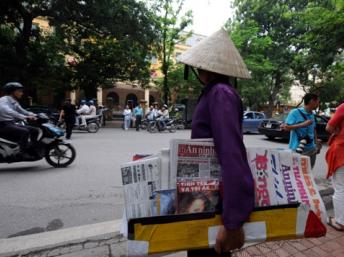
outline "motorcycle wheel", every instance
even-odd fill
[[[176,128],[175,124],[171,124],[168,129],[170,133],[172,133],[176,132],[177,128]]]
[[[87,124],[87,131],[90,133],[97,133],[100,127],[98,126],[100,125],[94,122]]]
[[[52,145],[51,145],[47,147],[46,151],[45,156],[46,161],[52,166],[57,168],[70,166],[69,165],[75,160],[76,154],[76,152],[74,148],[71,144],[67,144],[60,143]]]
[[[185,125],[183,121],[177,121],[176,125],[177,129],[181,130],[185,129]]]
[[[148,125],[148,129],[147,130],[151,133],[156,133],[158,131],[157,124],[156,123],[152,123]]]

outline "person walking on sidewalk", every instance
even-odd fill
[[[142,109],[141,103],[135,107],[134,110],[135,121],[136,131],[139,131],[140,130],[140,126],[142,121],[143,111],[143,107]]]
[[[283,129],[287,131],[291,131],[290,134],[289,148],[292,150],[308,156],[310,157],[312,170],[314,167],[318,150],[317,146],[318,142],[316,131],[316,121],[313,112],[315,110],[319,107],[320,100],[318,95],[311,93],[307,93],[304,97],[304,107],[294,109],[289,113],[285,122],[281,127]],[[305,144],[301,143],[305,141]]]
[[[342,103],[337,109],[334,115],[327,124],[326,129],[331,135],[328,143],[329,147],[326,155],[326,159],[328,166],[328,171],[327,178],[332,177],[332,182],[334,190],[333,200],[334,212],[334,217],[329,217],[328,224],[338,231],[344,231],[344,103]]]
[[[192,138],[213,138],[222,173],[222,218],[224,226],[220,228],[217,234],[215,249],[193,250],[188,251],[188,257],[218,256],[222,254],[230,257],[230,251],[242,247],[244,243],[243,225],[248,219],[254,207],[254,182],[247,159],[245,147],[243,141],[242,125],[243,119],[243,107],[241,99],[234,87],[229,82],[229,77],[250,78],[250,75],[239,53],[230,39],[227,31],[221,29],[185,52],[180,57],[179,62],[186,64],[185,73],[186,78],[189,65],[204,87],[203,92],[196,107],[192,121]]]
[[[131,124],[132,114],[131,110],[127,104],[123,112],[124,120],[124,129],[127,130],[129,129]]]

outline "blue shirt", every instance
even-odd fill
[[[17,100],[10,96],[4,96],[0,98],[0,122],[3,121],[9,121],[24,120],[28,117],[26,116],[34,115],[34,113],[26,111],[26,110],[22,108]]]
[[[140,106],[136,106],[134,109],[134,115],[137,116],[143,116],[143,110]]]
[[[299,144],[299,137],[304,137],[308,135],[309,139],[313,139],[311,143],[307,144],[304,149],[305,152],[312,150],[316,147],[315,140],[315,130],[316,124],[315,117],[313,113],[309,113],[303,108],[299,108],[297,109],[293,109],[289,114],[285,122],[289,125],[293,125],[304,122],[306,120],[305,119],[302,115],[298,110],[299,110],[306,116],[308,120],[313,120],[312,124],[306,127],[293,130],[291,130],[290,135],[289,148],[293,150],[296,150]]]
[[[195,110],[192,121],[192,138],[213,138],[216,152],[218,156],[221,167],[222,175],[222,203],[223,211],[222,216],[224,226],[228,229],[238,229],[245,223],[254,207],[254,183],[252,175],[247,159],[246,150],[243,141],[242,125],[243,117],[243,109],[241,100],[235,89],[226,83],[217,82],[207,85]]]

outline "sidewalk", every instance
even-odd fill
[[[308,239],[304,239],[281,241],[271,242],[258,244],[244,249],[236,252],[231,256],[236,257],[344,257],[344,232],[339,232],[328,226],[327,227],[327,233],[326,237]],[[167,257],[185,257],[187,256],[186,252],[182,252],[170,255],[165,256]]]

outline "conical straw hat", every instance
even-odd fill
[[[233,77],[242,78],[251,78],[250,74],[240,54],[233,43],[229,36],[227,30],[221,29],[208,37],[199,42],[198,44],[192,47],[179,56],[178,61],[187,65],[197,68],[221,74]]]

